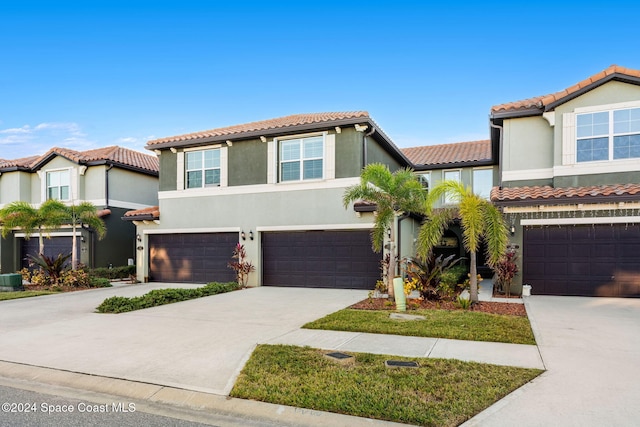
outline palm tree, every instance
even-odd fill
[[[470,254],[470,297],[472,302],[478,302],[478,289],[476,259],[481,240],[484,239],[487,245],[487,252],[489,265],[495,265],[505,252],[508,241],[508,231],[500,211],[487,200],[475,194],[458,181],[443,181],[430,190],[427,200],[427,209],[426,213],[429,218],[421,227],[417,243],[417,251],[419,256],[425,258],[433,256],[432,251],[440,240],[444,231],[455,217],[459,217],[463,231],[463,243],[465,248]],[[457,202],[457,207],[434,210],[432,205],[446,194]]]
[[[426,190],[419,181],[414,171],[408,168],[403,168],[391,173],[386,165],[378,163],[366,165],[361,174],[361,181],[359,185],[355,185],[347,188],[343,196],[343,203],[345,208],[352,202],[360,200],[375,204],[377,213],[372,234],[372,245],[375,252],[380,252],[384,243],[385,234],[390,230],[390,243],[389,247],[390,259],[387,275],[387,283],[389,295],[393,298],[393,280],[395,273],[395,232],[394,228],[395,218],[405,212],[419,212],[423,210],[426,196]]]
[[[76,234],[77,228],[80,227],[87,226],[95,231],[100,239],[106,234],[106,227],[103,220],[98,216],[96,207],[91,202],[82,202],[77,205],[73,204],[65,207],[65,219],[64,223],[72,226],[72,269],[75,270],[78,265],[76,243],[77,239]]]
[[[44,235],[46,231],[60,227],[64,221],[64,214],[66,206],[58,200],[47,200],[38,209],[25,201],[15,201],[0,210],[0,225],[3,239],[15,228],[22,229],[27,240],[37,230],[39,237],[39,254],[44,254]]]

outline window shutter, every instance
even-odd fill
[[[276,152],[277,140],[273,139],[267,142],[267,163],[268,161],[267,170],[267,183],[277,183],[277,159]]]
[[[576,161],[576,136],[575,117],[575,113],[564,113],[563,116],[562,148],[562,165],[573,165]]]
[[[177,153],[177,165],[176,188],[178,190],[185,190],[185,175],[186,171],[185,170],[184,153],[185,152],[181,151]]]
[[[220,187],[228,187],[228,166],[227,168],[228,160],[228,147],[222,147],[218,150],[220,150]]]
[[[324,179],[335,179],[335,134],[325,134],[325,141],[324,168]]]
[[[74,201],[78,200],[78,196],[79,178],[78,169],[74,167],[70,169],[69,174],[70,172],[70,184],[71,200]]]

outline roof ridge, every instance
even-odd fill
[[[509,102],[492,106],[491,113],[515,111],[536,108],[541,108],[553,103],[558,102],[567,97],[591,85],[608,78],[615,74],[621,74],[631,77],[640,78],[640,70],[631,69],[613,64],[607,68],[584,79],[573,85],[559,91],[544,95],[531,97],[517,101]]]

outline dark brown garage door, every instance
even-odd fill
[[[270,232],[262,234],[263,272],[263,284],[269,286],[312,287],[356,289],[373,289],[380,276],[379,263],[382,255],[372,252],[369,230],[356,231],[319,231],[297,232]]]
[[[44,239],[44,256],[56,258],[60,253],[66,255],[71,253],[72,247],[72,237],[68,237],[53,237]],[[39,238],[37,234],[33,234],[29,239],[21,239],[21,264],[22,268],[28,267],[29,263],[28,255],[38,256],[39,250]],[[80,239],[79,236],[76,240],[78,260],[81,255],[80,248]],[[72,263],[70,257],[66,264]]]
[[[528,227],[524,228],[523,259],[523,283],[532,284],[532,294],[593,296],[640,297],[640,225],[606,224],[608,225]]]
[[[205,283],[213,281],[226,282],[235,280],[234,272],[226,266],[231,259],[232,253],[238,241],[238,233],[190,233],[188,234],[155,234],[149,235],[150,260],[149,271],[151,281],[194,283]]]

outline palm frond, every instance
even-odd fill
[[[488,262],[490,266],[494,266],[506,251],[508,240],[508,230],[500,210],[490,203],[487,203],[483,210],[486,223],[485,230],[485,240],[487,244],[487,248],[486,253]]]
[[[427,220],[425,220],[420,228],[416,244],[417,254],[420,258],[425,259],[429,258],[432,254],[433,249],[440,241],[445,231],[455,216],[455,209],[442,209],[441,210],[433,211]]]

